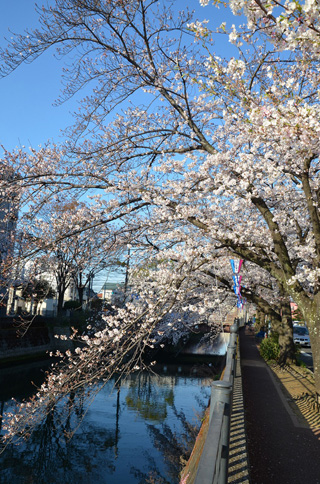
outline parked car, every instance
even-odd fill
[[[309,333],[307,328],[303,326],[293,326],[293,337],[294,343],[298,344],[301,346],[310,346],[310,340]]]

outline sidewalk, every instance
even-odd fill
[[[260,356],[255,341],[254,336],[247,328],[240,331],[240,347],[244,403],[250,475],[250,484],[320,484],[320,442],[319,430],[311,429],[298,408],[292,408],[292,402],[288,403],[288,399],[268,366]]]

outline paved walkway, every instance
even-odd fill
[[[250,475],[250,484],[320,484],[320,445],[319,434],[310,428],[297,408],[293,410],[290,406],[269,368],[260,356],[254,340],[254,335],[247,329],[240,329],[240,347],[245,415]]]

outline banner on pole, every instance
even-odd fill
[[[236,295],[240,296],[241,286],[238,286],[234,285],[233,288]]]
[[[234,283],[233,289],[235,293],[237,296],[237,307],[240,309],[244,308],[243,307],[245,302],[245,298],[242,298],[241,293],[241,283],[242,277],[239,273],[241,269],[243,261],[243,259],[230,259],[230,263],[232,268],[233,274],[232,278]]]
[[[243,307],[243,304],[241,300],[238,299],[237,303],[237,307],[240,309],[244,308]]]
[[[235,286],[240,286],[242,278],[241,274],[240,276],[238,275],[234,275],[232,276]]]
[[[230,263],[234,274],[238,274],[240,271],[243,261],[243,259],[230,259]]]

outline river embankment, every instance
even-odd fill
[[[70,327],[64,321],[60,321],[56,318],[50,318],[36,317],[31,320],[23,320],[18,317],[0,317],[0,365],[4,366],[8,364],[18,363],[25,360],[33,360],[46,357],[49,352],[53,351],[66,349],[66,342],[56,338],[56,335],[64,335],[68,336],[70,333]]]

